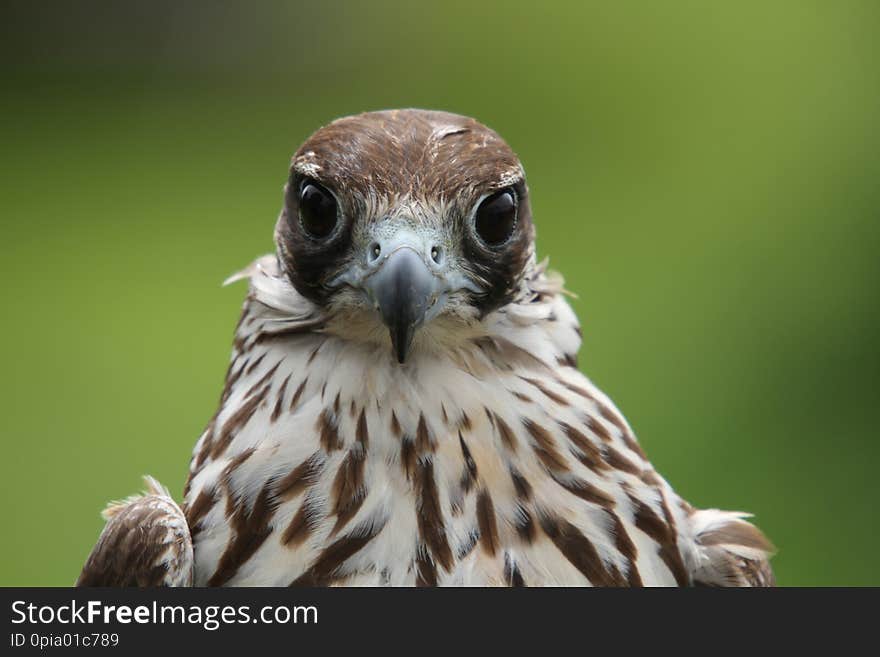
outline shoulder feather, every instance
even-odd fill
[[[143,494],[110,503],[102,514],[107,522],[75,585],[83,587],[105,586],[122,587],[191,586],[193,570],[193,551],[190,533],[183,513],[166,488],[151,477],[144,477],[147,489]]]
[[[775,586],[775,579],[768,560],[776,550],[761,531],[747,521],[749,514],[708,509],[694,511],[690,517],[697,548],[697,557],[693,579],[695,585],[712,586],[733,586],[760,587]]]

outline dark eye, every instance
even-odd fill
[[[300,220],[303,227],[310,236],[317,238],[327,237],[333,230],[337,222],[337,204],[332,194],[315,181],[307,180],[302,183],[300,190],[299,207]]]
[[[512,190],[506,189],[494,193],[483,200],[477,209],[474,222],[475,231],[481,240],[488,246],[497,246],[508,240],[512,234],[516,223],[517,211],[516,199]]]

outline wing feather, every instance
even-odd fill
[[[704,586],[775,587],[775,578],[768,560],[775,553],[775,548],[759,529],[745,520],[750,514],[720,511],[716,509],[695,510],[690,517],[697,546],[697,558],[693,578],[695,584]]]
[[[82,587],[106,586],[123,587],[191,586],[193,574],[193,548],[189,529],[182,511],[164,487],[151,477],[144,477],[148,488],[143,494],[110,504],[102,513],[107,522],[75,585]]]

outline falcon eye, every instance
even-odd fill
[[[479,238],[488,246],[492,247],[501,245],[510,238],[515,228],[517,216],[517,207],[516,198],[512,189],[505,189],[494,193],[483,200],[477,209],[474,221],[474,228]]]
[[[305,180],[301,185],[299,197],[299,212],[301,225],[310,236],[316,238],[324,238],[331,234],[336,225],[338,219],[337,206],[335,199],[329,191],[313,180]]]

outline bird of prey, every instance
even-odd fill
[[[81,585],[203,585],[764,586],[775,583],[768,561],[773,546],[741,513],[693,508],[655,471],[617,407],[576,366],[582,332],[558,277],[536,260],[534,228],[523,166],[500,136],[472,118],[436,111],[394,110],[341,118],[316,131],[293,156],[275,233],[276,253],[260,258],[233,278],[250,281],[219,406],[193,450],[182,509],[153,481],[147,494],[110,506],[107,524],[80,577]]]

